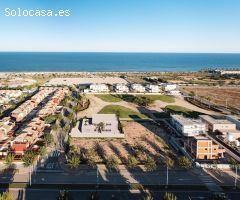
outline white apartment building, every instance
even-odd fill
[[[207,123],[209,131],[214,132],[217,130],[221,132],[225,132],[233,130],[236,130],[236,124],[228,120],[224,119],[214,119],[213,117],[206,115],[201,115],[199,116],[202,121],[206,123]]]
[[[128,93],[129,91],[129,87],[125,84],[115,84],[114,87],[114,91],[118,93]]]
[[[172,115],[171,118],[172,125],[176,128],[176,130],[180,131],[183,135],[183,136],[190,137],[196,136],[201,134],[205,133],[207,129],[206,128],[206,124],[201,121],[202,120],[190,119],[185,117],[181,115]]]
[[[162,86],[162,87],[165,92],[172,91],[173,90],[177,90],[177,85],[172,83],[164,83],[160,85]]]
[[[98,93],[105,92],[109,92],[109,87],[105,84],[91,84],[89,87],[89,89],[85,89],[84,92],[87,93]]]
[[[134,92],[144,93],[145,91],[145,87],[143,85],[139,84],[131,84],[131,90]]]
[[[147,85],[146,86],[146,90],[151,93],[159,93],[160,91],[160,89],[158,85],[155,85],[149,84]]]

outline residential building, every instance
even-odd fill
[[[79,122],[78,122],[76,127],[73,128],[71,133],[69,134],[73,137],[92,138],[124,138],[124,134],[120,130],[120,123],[116,115],[114,114],[95,114],[90,118],[84,118]]]
[[[197,119],[193,119],[187,118],[181,115],[172,115],[171,118],[171,122],[173,126],[174,126],[177,131],[181,132],[183,136],[189,137],[198,135],[206,133],[207,129],[206,128],[206,124],[202,122],[203,121]]]
[[[115,84],[114,87],[114,91],[118,93],[128,93],[129,91],[129,87],[125,84]]]
[[[229,114],[226,118],[227,120],[235,124],[236,124],[237,129],[239,129],[240,131],[240,118],[236,116],[230,115]]]
[[[139,84],[131,84],[131,91],[140,93],[144,93],[145,91],[145,87],[143,85]]]
[[[187,139],[184,141],[185,149],[191,154],[194,159],[199,160],[212,160],[222,158],[224,157],[224,152],[226,151],[222,148],[220,148],[218,144],[216,144],[210,139],[206,137],[200,136],[194,136],[196,137],[191,137]]]
[[[155,85],[150,84],[146,85],[146,91],[150,92],[151,93],[159,93],[160,91],[160,89],[158,85]]]
[[[89,89],[84,89],[84,93],[96,93],[109,92],[109,88],[108,85],[104,84],[90,84]]]
[[[18,136],[12,141],[11,142],[11,152],[12,152],[16,155],[24,155],[24,153],[32,147],[39,139],[43,134],[43,133],[45,126],[44,121],[43,121],[38,118],[35,118],[32,120],[20,131]]]
[[[167,92],[174,90],[177,90],[177,84],[169,83],[162,83],[161,85],[164,91]]]
[[[15,124],[13,121],[12,123],[9,117],[5,117],[7,118],[2,118],[4,119],[0,120],[0,141],[3,140],[4,140],[13,134],[13,130],[15,126]]]
[[[232,130],[236,130],[236,124],[235,124],[232,122],[228,120],[224,119],[216,119],[208,115],[201,115],[199,116],[202,121],[206,123],[207,123],[208,130],[212,132],[218,131],[223,132]]]

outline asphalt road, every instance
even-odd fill
[[[118,173],[119,172],[108,172],[103,170],[99,170],[98,177],[97,176],[97,170],[84,170],[77,173],[55,172],[40,172],[32,174],[32,183],[40,184],[44,183],[51,184],[95,184],[97,183],[102,184],[126,184],[130,183],[151,184],[166,184],[166,170],[157,171],[149,173],[137,172],[130,172],[127,170],[122,170]],[[186,185],[202,185],[205,183],[201,180],[200,175],[195,174],[190,171],[181,170],[170,170],[169,173],[169,184]],[[18,173],[14,175],[10,173],[5,173],[0,176],[0,183],[23,182],[27,182],[28,180],[29,173],[25,172],[26,173]],[[211,182],[211,179],[206,181]]]

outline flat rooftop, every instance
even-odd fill
[[[182,115],[173,115],[171,116],[183,125],[187,125],[198,124],[203,124],[203,123],[202,121],[197,119],[193,119],[187,118]]]
[[[205,120],[210,123],[213,124],[234,124],[234,123],[226,119],[215,119],[212,117],[208,115],[200,115],[199,117],[204,120]]]

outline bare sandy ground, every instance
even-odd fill
[[[137,152],[132,148],[137,145],[142,147],[143,151],[143,154],[139,156],[139,160],[144,159],[144,154],[150,155],[160,162],[160,163],[164,163],[167,156],[173,157],[174,153],[160,141],[155,139],[156,135],[160,136],[163,138],[167,137],[167,133],[162,129],[158,126],[149,122],[140,123],[136,122],[123,122],[124,131],[125,135],[125,139],[103,139],[105,140],[97,139],[85,139],[73,138],[73,143],[76,148],[80,150],[89,149],[93,148],[97,150],[98,154],[97,160],[100,161],[105,160],[109,157],[113,155],[117,158],[120,163],[126,163],[128,155],[133,155]]]
[[[55,78],[51,79],[48,83],[48,85],[67,85],[72,86],[70,85],[85,84],[94,83],[98,84],[102,83],[109,84],[123,83],[127,83],[127,81],[121,78],[117,77],[94,77],[90,78]]]

